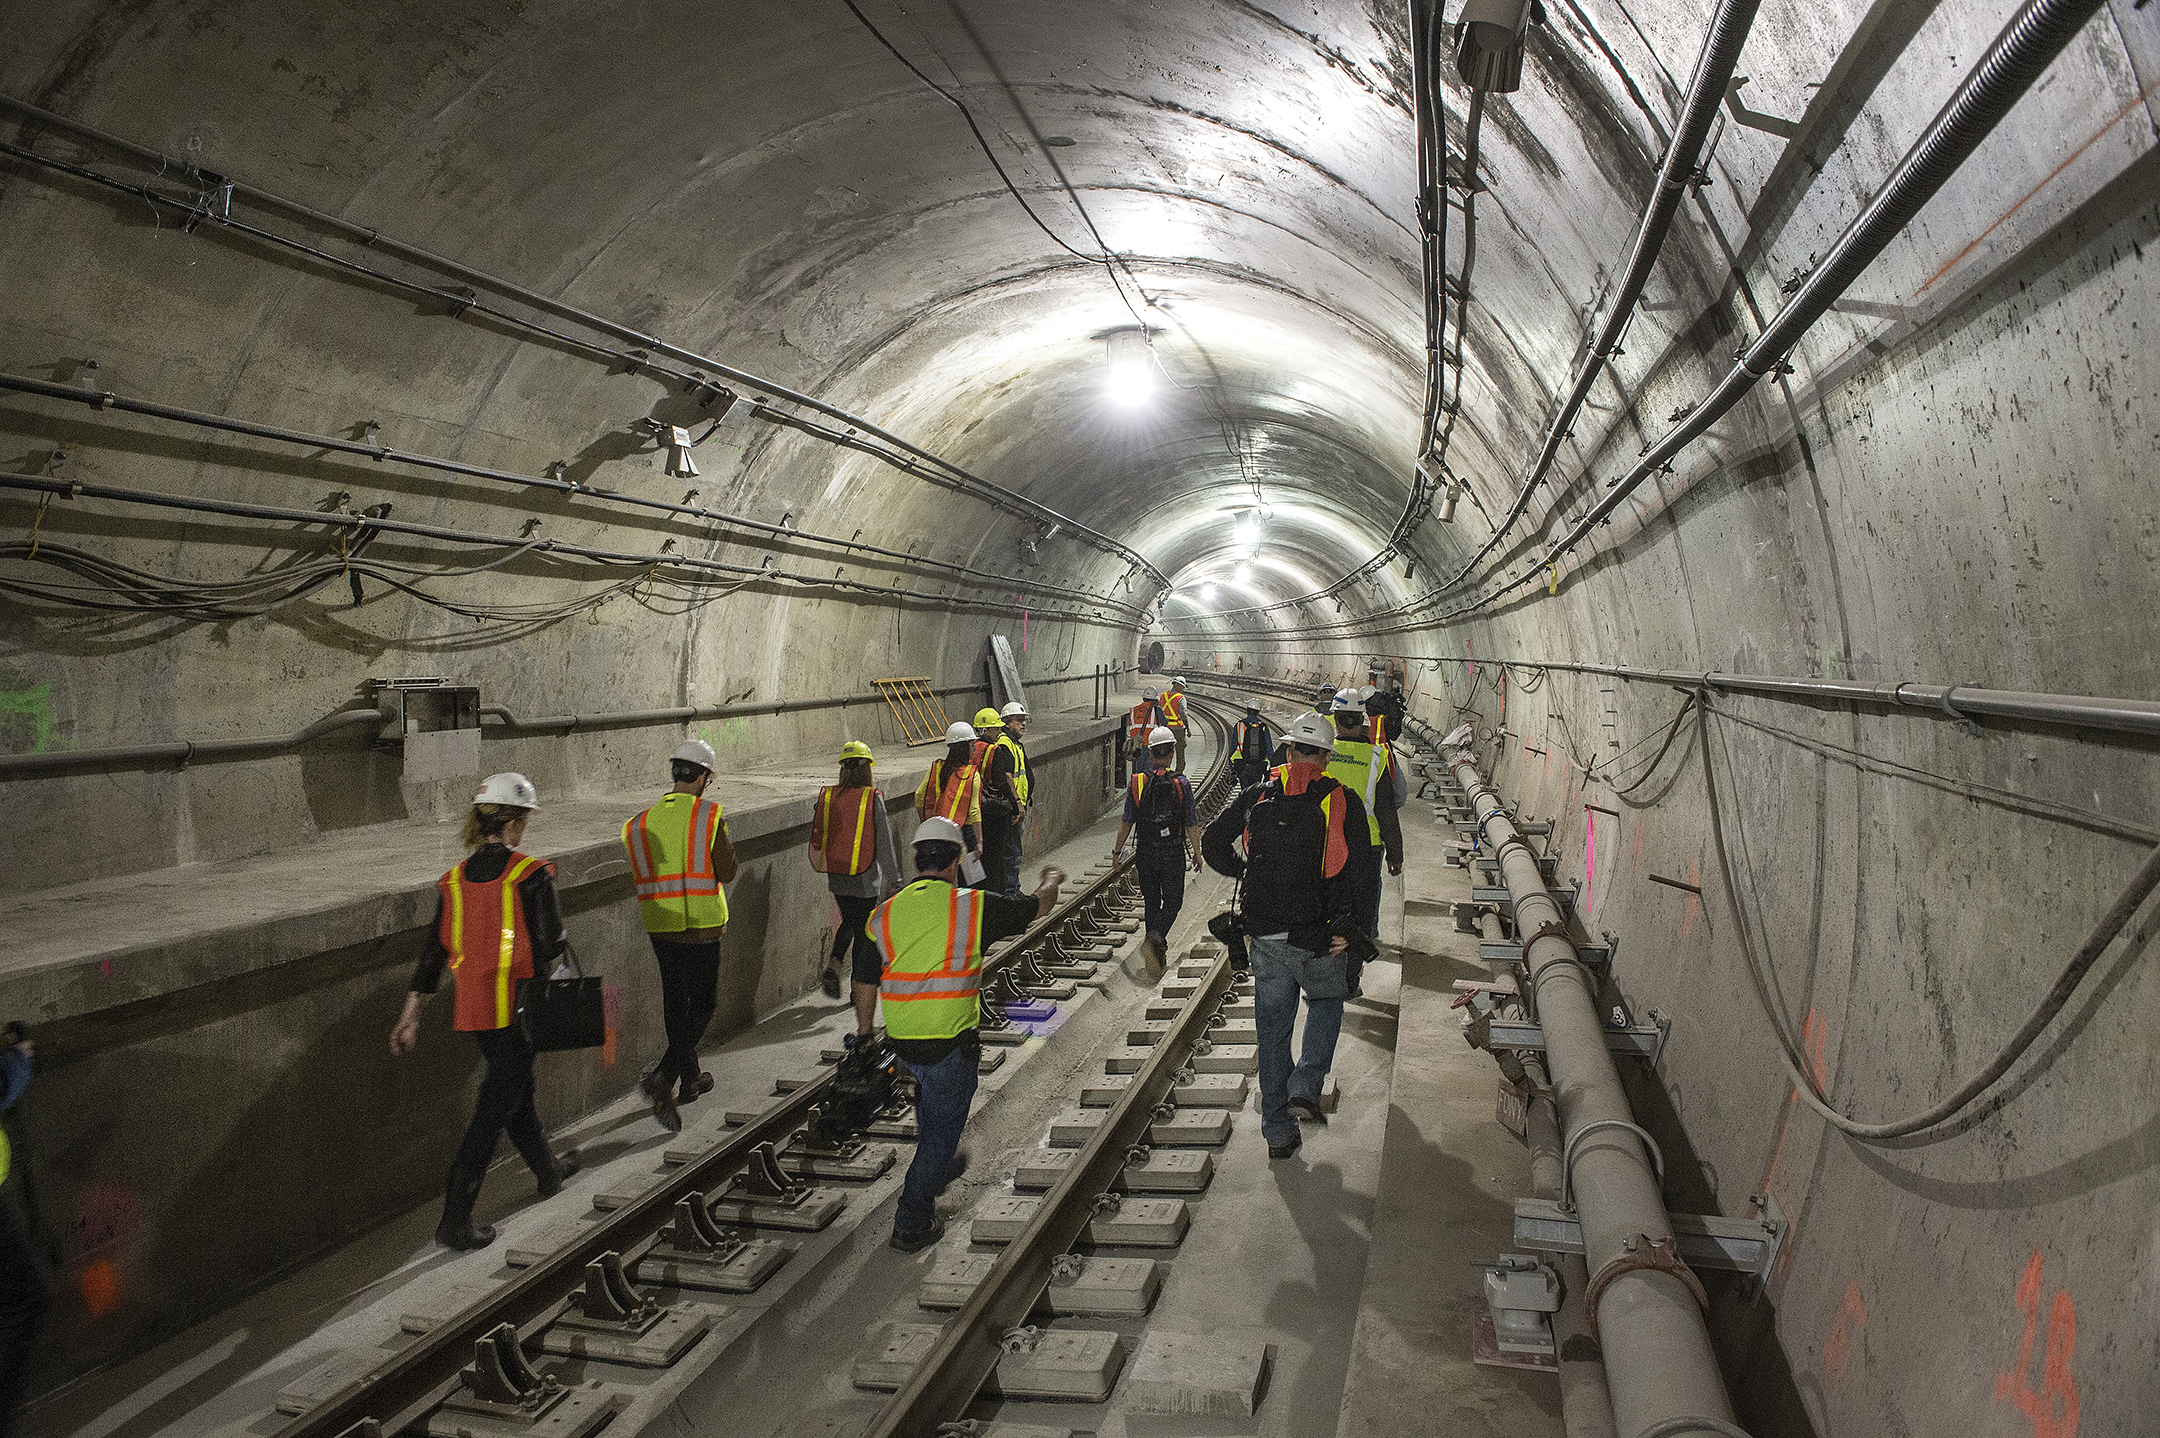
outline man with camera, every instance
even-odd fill
[[[0,1194],[0,1436],[16,1433],[15,1419],[37,1337],[53,1301],[52,1284],[8,1198]],[[0,1111],[12,1107],[30,1083],[34,1046],[20,1023],[10,1021],[0,1035]],[[5,1185],[10,1165],[10,1148],[4,1131],[0,1131],[0,1187]]]
[[[1289,1159],[1301,1147],[1298,1120],[1325,1123],[1318,1098],[1333,1058],[1342,1018],[1347,954],[1372,952],[1373,938],[1364,926],[1359,878],[1370,861],[1371,835],[1360,795],[1324,772],[1334,746],[1334,727],[1327,717],[1311,712],[1300,716],[1285,737],[1289,762],[1240,795],[1207,829],[1202,842],[1207,864],[1240,882],[1240,926],[1247,939],[1255,988],[1262,1126],[1271,1159]],[[1301,1052],[1293,1066],[1290,1043],[1301,992],[1308,1015]]]

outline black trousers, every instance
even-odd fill
[[[877,897],[837,895],[833,898],[840,912],[840,924],[835,933],[830,961],[836,966],[852,951],[851,974],[852,982],[878,984],[882,974],[882,957],[875,943],[867,934],[866,922],[881,901]]]
[[[700,1070],[697,1047],[716,1009],[719,940],[690,944],[653,933],[650,939],[660,971],[664,1028],[668,1042],[658,1070],[662,1076],[694,1081]]]
[[[484,1173],[492,1160],[500,1137],[507,1133],[525,1160],[539,1172],[538,1158],[547,1154],[545,1137],[535,1106],[534,1051],[514,1024],[505,1028],[473,1032],[486,1064],[474,1114],[458,1151],[457,1166],[475,1174]]]
[[[41,1328],[54,1304],[53,1283],[7,1197],[0,1195],[0,1438],[13,1438],[19,1431],[15,1417],[26,1384],[31,1357]]]
[[[1004,893],[1007,846],[1011,839],[1013,826],[1010,819],[1002,816],[994,817],[986,803],[984,810],[984,820],[979,832],[982,843],[982,860],[985,876],[979,887],[993,893]]]

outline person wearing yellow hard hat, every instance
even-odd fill
[[[832,948],[820,980],[826,998],[841,998],[840,961],[852,950],[852,982],[876,985],[881,967],[880,953],[864,926],[881,898],[898,892],[900,873],[884,795],[873,783],[874,754],[864,742],[853,739],[840,750],[837,783],[821,788],[814,804],[809,854],[813,869],[826,875],[837,910]]]

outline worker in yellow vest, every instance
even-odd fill
[[[912,844],[916,879],[876,910],[869,927],[883,960],[878,984],[856,983],[857,1043],[872,1040],[875,1012],[882,999],[886,1041],[916,1081],[916,1149],[904,1181],[889,1245],[910,1254],[935,1243],[945,1231],[934,1201],[968,1165],[959,1145],[978,1078],[980,998],[983,952],[990,943],[1022,933],[1055,907],[1064,873],[1045,867],[1033,897],[1022,901],[959,887],[959,865],[966,850],[959,826],[935,815],[920,824]]]
[[[653,805],[624,823],[620,837],[629,856],[642,922],[658,963],[667,1049],[640,1079],[656,1119],[671,1132],[682,1128],[678,1106],[711,1089],[711,1077],[701,1070],[696,1048],[716,1008],[720,940],[729,917],[724,887],[739,869],[720,803],[703,798],[717,765],[713,749],[702,740],[686,740],[670,757],[671,790]]]
[[[1024,742],[1028,713],[1023,702],[1007,702],[1000,714],[1003,730],[984,774],[986,831],[991,823],[990,805],[994,796],[1002,796],[1010,810],[1002,848],[1002,865],[990,861],[991,846],[986,835],[985,850],[989,889],[1019,899],[1025,816],[1033,801]]]
[[[962,830],[967,849],[968,883],[979,888],[987,881],[987,870],[983,868],[983,818],[981,772],[972,758],[978,737],[970,723],[956,722],[947,728],[947,755],[931,764],[915,794],[918,823],[935,816],[947,819]]]
[[[54,1283],[8,1199],[0,1195],[0,1433],[14,1433],[13,1419],[26,1385],[32,1352],[55,1299]],[[12,1107],[31,1081],[34,1045],[21,1025],[10,1022],[0,1053],[0,1111]],[[0,1186],[5,1184],[10,1164],[8,1140],[0,1130]]]
[[[1345,688],[1337,698],[1334,715],[1335,746],[1325,772],[1359,795],[1365,811],[1372,846],[1357,878],[1363,897],[1362,915],[1367,925],[1367,933],[1377,941],[1381,892],[1380,862],[1383,852],[1388,874],[1400,875],[1403,865],[1403,845],[1398,812],[1404,798],[1390,748],[1374,742],[1366,726],[1367,716],[1359,691]],[[1346,966],[1347,997],[1362,998],[1361,979],[1363,959],[1352,953]]]
[[[891,833],[885,797],[873,784],[874,755],[860,740],[848,742],[840,752],[837,784],[822,788],[814,802],[809,855],[813,868],[825,875],[838,912],[831,952],[820,983],[826,998],[841,998],[839,964],[852,948],[853,981],[876,983],[880,960],[864,926],[880,898],[889,896],[899,889],[899,864]]]
[[[535,1106],[534,1051],[517,1021],[518,985],[547,972],[566,946],[552,865],[518,849],[537,804],[537,790],[521,773],[505,772],[486,778],[460,831],[471,857],[439,878],[436,915],[389,1043],[394,1056],[404,1054],[417,1043],[422,1000],[437,990],[446,971],[455,985],[454,1028],[474,1036],[486,1065],[475,1108],[448,1177],[444,1210],[436,1241],[459,1250],[481,1249],[493,1241],[494,1228],[471,1223],[472,1208],[500,1139],[506,1132],[535,1175],[540,1196],[551,1197],[580,1165],[576,1154],[552,1155]]]
[[[1184,691],[1186,682],[1182,675],[1173,679],[1171,687],[1160,694],[1157,701],[1162,717],[1163,726],[1169,729],[1174,737],[1175,752],[1173,772],[1182,775],[1185,771],[1187,728],[1183,706],[1185,701]]]

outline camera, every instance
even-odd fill
[[[1224,911],[1212,917],[1206,925],[1210,934],[1225,945],[1233,970],[1242,972],[1250,969],[1250,960],[1244,928],[1238,915],[1231,911]]]

